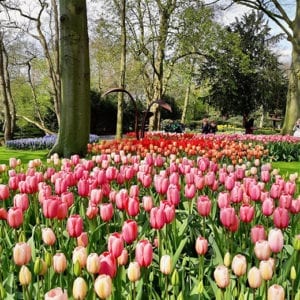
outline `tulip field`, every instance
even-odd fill
[[[300,300],[300,180],[297,173],[285,176],[272,167],[272,159],[267,149],[268,137],[256,141],[242,134],[240,138],[223,135],[189,136],[182,134],[160,134],[149,134],[139,141],[129,136],[121,140],[102,141],[88,145],[88,154],[84,159],[75,154],[70,158],[61,158],[54,154],[46,162],[37,158],[26,164],[14,157],[0,166],[0,299],[107,299],[114,300],[207,299],[270,300],[283,299]],[[290,138],[287,142],[300,144],[300,140]]]

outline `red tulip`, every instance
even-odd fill
[[[147,267],[152,263],[153,255],[153,251],[151,243],[147,240],[142,240],[138,242],[136,246],[135,257],[136,261],[138,262],[141,267]]]
[[[117,268],[117,263],[116,259],[110,252],[106,251],[107,252],[103,252],[99,257],[100,266],[99,270],[99,274],[103,274],[108,275],[112,278],[113,278],[116,276]]]
[[[68,218],[67,223],[67,231],[70,237],[76,237],[76,238],[80,236],[83,231],[83,220],[80,215],[72,215]]]

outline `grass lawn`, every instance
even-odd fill
[[[14,157],[18,159],[21,159],[22,164],[26,164],[31,160],[36,159],[38,158],[44,161],[46,161],[48,150],[31,151],[29,150],[16,150],[8,149],[4,147],[0,147],[0,164],[8,164],[9,160],[9,158]]]

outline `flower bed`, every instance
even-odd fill
[[[54,155],[44,164],[38,159],[31,161],[26,167],[14,158],[0,168],[1,276],[0,292],[1,298],[13,299],[66,299],[71,296],[76,299],[186,299],[278,299],[273,295],[285,293],[280,299],[293,299],[300,296],[300,260],[300,199],[296,184],[298,179],[297,174],[291,174],[288,179],[283,179],[267,160],[267,151],[262,145],[247,141],[243,142],[206,136],[205,138],[156,135],[142,140],[126,139],[119,141],[106,141],[89,145],[90,158],[80,158],[75,155],[68,159],[61,159]]]

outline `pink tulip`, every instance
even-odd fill
[[[72,215],[68,218],[67,223],[67,231],[70,237],[76,237],[76,238],[80,236],[83,231],[83,220],[80,215]]]
[[[136,247],[135,256],[136,261],[138,262],[141,267],[148,267],[152,262],[153,257],[153,253],[152,246],[148,240],[141,240],[137,243]]]
[[[79,196],[83,197],[87,197],[89,195],[90,189],[90,188],[88,180],[84,179],[79,179],[78,183],[77,184],[77,188]]]
[[[273,183],[270,189],[270,196],[274,199],[276,199],[280,197],[281,192],[281,188],[279,184]]]
[[[170,184],[167,191],[167,200],[173,204],[175,206],[177,206],[179,204],[180,200],[180,190],[177,185],[174,184]]]
[[[55,182],[55,193],[59,195],[60,195],[65,192],[66,192],[68,187],[67,182],[64,178],[57,178]]]
[[[10,177],[8,182],[8,186],[10,190],[17,190],[18,188],[19,182],[19,178],[16,176],[12,176],[14,177]]]
[[[13,199],[14,204],[14,208],[15,207],[22,209],[23,212],[27,210],[29,206],[29,199],[27,194],[16,194]]]
[[[71,192],[67,191],[61,194],[61,201],[67,203],[68,208],[69,208],[73,205],[74,201],[74,194]]]
[[[153,200],[152,196],[143,196],[142,201],[144,210],[147,212],[150,212],[153,207]]]
[[[99,209],[98,206],[97,206],[90,202],[87,208],[86,213],[87,218],[91,220],[95,218],[98,214]]]
[[[205,185],[208,186],[212,186],[214,183],[216,179],[216,176],[214,172],[211,171],[209,172],[205,175]]]
[[[278,253],[283,249],[284,239],[283,234],[281,230],[277,228],[270,230],[268,236],[268,242],[272,252],[274,253]]]
[[[275,227],[280,228],[287,228],[289,224],[289,213],[287,209],[285,208],[277,207],[274,211],[273,216],[273,220]]]
[[[184,193],[185,197],[189,199],[193,199],[196,193],[196,188],[194,184],[186,184],[184,188]]]
[[[110,235],[108,238],[108,251],[116,258],[120,256],[124,248],[124,241],[121,234],[116,232],[111,234]]]
[[[100,216],[103,221],[106,222],[110,221],[112,219],[114,212],[113,206],[112,203],[101,203],[100,206]]]
[[[48,218],[53,219],[57,217],[57,213],[59,205],[61,201],[59,197],[57,196],[50,196],[46,198],[45,198],[42,203],[43,213],[46,218]]]
[[[254,252],[256,256],[259,260],[268,260],[270,257],[271,253],[271,249],[269,244],[268,241],[264,240],[260,240],[256,242],[254,248]]]
[[[284,300],[285,298],[285,292],[283,287],[277,284],[274,284],[268,288],[268,294],[267,299],[270,300]]]
[[[103,193],[102,189],[92,189],[90,193],[90,202],[94,204],[95,205],[96,205],[100,204],[103,198]]]
[[[285,193],[290,195],[293,196],[296,191],[296,183],[294,182],[289,181],[285,183],[284,187],[284,191]]]
[[[42,239],[45,244],[50,246],[54,245],[56,241],[56,237],[55,234],[51,228],[42,228]]]
[[[263,226],[261,225],[257,225],[251,228],[251,239],[254,244],[258,241],[262,240],[266,240],[266,232]]]
[[[247,270],[247,263],[246,258],[244,255],[238,254],[233,257],[233,258],[231,266],[232,269],[234,274],[239,277],[245,274]]]
[[[45,294],[45,300],[67,300],[68,298],[67,291],[62,290],[62,288],[58,287],[52,289]]]
[[[243,204],[240,208],[240,220],[243,222],[248,223],[252,221],[254,217],[255,212],[254,207],[247,204]]]
[[[59,205],[58,205],[56,218],[59,220],[63,220],[67,218],[68,212],[68,206],[66,202],[64,202],[60,201]]]
[[[208,250],[208,242],[204,237],[200,236],[196,239],[196,241],[195,248],[198,255],[205,255]]]
[[[212,205],[211,200],[207,197],[209,196],[201,195],[203,196],[199,196],[197,200],[197,208],[199,215],[205,217],[209,215],[211,211],[211,207]]]
[[[260,200],[261,190],[260,186],[257,184],[256,183],[252,183],[251,185],[250,183],[249,190],[249,194],[250,198],[254,201],[258,201]]]
[[[228,175],[225,179],[224,185],[226,190],[231,191],[233,188],[235,184],[235,176],[231,174],[232,175]]]
[[[130,219],[125,221],[122,227],[122,236],[124,240],[127,244],[132,244],[135,239],[136,241],[136,239],[138,235],[138,226],[136,222],[137,221],[131,220]]]
[[[126,265],[128,261],[128,255],[129,257],[127,249],[124,248],[121,253],[121,255],[117,258],[117,262],[119,266]]]
[[[125,210],[127,209],[128,201],[129,197],[127,189],[121,189],[116,195],[115,201],[116,203],[117,208],[121,210]]]
[[[0,200],[5,200],[9,198],[9,193],[10,195],[9,188],[8,186],[4,184],[0,184]]]
[[[267,197],[262,203],[262,213],[266,216],[271,216],[273,213],[275,206],[274,201],[271,197]]]
[[[238,203],[242,202],[243,198],[243,189],[241,185],[239,184],[235,184],[235,186],[231,189],[230,194],[230,201],[234,203]]]
[[[230,203],[230,196],[228,192],[220,192],[218,195],[217,204],[218,202],[218,207],[221,209],[227,207],[229,207]]]
[[[153,207],[150,212],[150,224],[152,228],[157,229],[161,229],[166,223],[166,218],[164,209],[161,207]]]
[[[227,267],[223,265],[218,265],[220,266],[217,266],[214,272],[214,278],[218,287],[222,289],[226,288],[230,284],[230,280],[229,271]]]
[[[100,263],[98,254],[94,253],[90,253],[87,257],[86,264],[86,268],[88,273],[92,274],[96,274],[99,273],[100,267]]]
[[[80,246],[87,247],[89,240],[88,241],[88,236],[87,232],[82,232],[80,236],[77,237],[77,246]]]
[[[126,210],[129,216],[132,217],[136,216],[138,215],[140,210],[139,207],[139,201],[137,197],[129,197],[128,200],[127,206]]]
[[[31,259],[31,248],[29,244],[24,242],[19,242],[14,246],[13,251],[13,259],[15,264],[19,266],[25,265],[28,264]]]
[[[162,208],[164,210],[165,214],[165,222],[166,224],[170,224],[175,218],[175,206],[171,203],[166,200],[160,202],[160,208]]]
[[[235,216],[235,211],[233,207],[225,207],[220,210],[220,220],[222,224],[226,227],[230,227],[234,222]]]
[[[281,194],[279,198],[279,207],[285,208],[288,209],[290,208],[292,201],[292,196],[289,194]]]
[[[268,170],[264,170],[262,171],[261,172],[261,180],[266,183],[267,182],[271,181],[270,180],[270,171]]]
[[[13,207],[9,209],[7,213],[7,222],[9,226],[13,228],[17,228],[21,226],[23,223],[23,212],[21,208],[15,207]]]
[[[298,214],[300,211],[300,198],[298,199],[293,199],[291,203],[290,210],[291,213],[294,214]]]
[[[66,270],[67,266],[67,261],[66,257],[64,253],[56,253],[53,257],[53,263],[52,261],[54,272],[58,273],[62,273]]]
[[[200,175],[197,175],[197,173],[194,177],[194,183],[197,190],[202,190],[204,188],[205,184],[205,180],[204,176]]]

